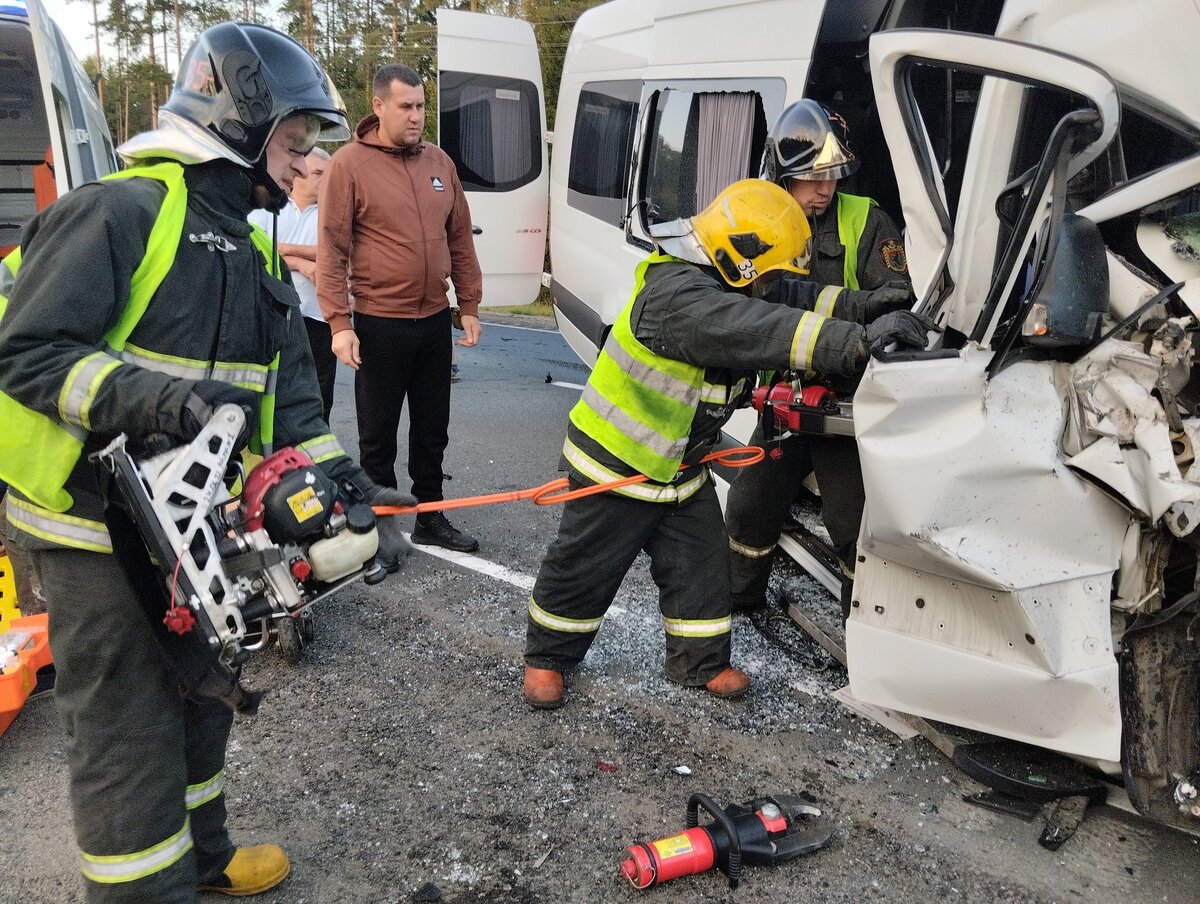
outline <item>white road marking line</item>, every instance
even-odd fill
[[[551,385],[562,387],[579,391],[584,391],[585,386],[581,384],[577,384],[563,381],[551,381]]]
[[[448,550],[437,546],[413,544],[414,550],[431,555],[505,582],[526,591],[532,591],[535,581],[534,577],[514,571],[494,562],[470,554]],[[411,540],[412,535],[405,534]]]
[[[482,321],[488,328],[501,327],[511,329],[544,333],[560,334],[557,329],[534,328],[488,321]]]
[[[449,550],[439,547],[413,544],[413,549],[508,583],[527,592],[531,592],[535,582],[535,577],[520,573],[488,560],[469,554]],[[612,603],[604,616],[609,619],[625,617],[628,612],[622,605]],[[411,540],[411,534],[404,535]],[[657,622],[657,615],[652,619]]]

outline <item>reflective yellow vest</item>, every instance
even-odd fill
[[[656,355],[634,337],[630,321],[634,301],[644,286],[647,267],[676,259],[657,251],[637,265],[633,295],[615,321],[579,402],[573,408],[569,417],[577,427],[627,465],[661,483],[673,480],[686,450],[693,418],[701,400],[705,370],[701,367]]]
[[[0,478],[37,504],[53,512],[66,512],[74,502],[64,487],[81,454],[88,429],[87,412],[103,380],[123,362],[119,358],[101,351],[80,360],[69,374],[58,399],[58,417],[31,410],[0,390]],[[130,295],[116,325],[105,334],[102,347],[119,355],[172,266],[182,236],[187,202],[183,165],[169,161],[112,174],[104,179],[149,178],[162,181],[168,190],[148,238],[145,256],[132,276]],[[256,452],[270,448],[274,416],[274,379],[253,387],[263,391]],[[19,246],[0,264],[0,320],[7,309],[8,296],[22,260]],[[268,236],[259,227],[252,227],[251,239],[265,259],[268,270],[278,277],[281,270]],[[138,356],[137,364],[154,369],[166,369]],[[278,353],[269,368],[273,376],[279,365]],[[66,415],[68,409],[76,414],[72,421]]]
[[[845,249],[844,268],[844,287],[855,290],[860,288],[857,276],[857,252],[865,227],[870,208],[875,202],[867,197],[838,193],[838,222],[839,240]]]

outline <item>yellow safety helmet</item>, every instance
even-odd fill
[[[768,272],[781,270],[807,275],[811,241],[811,229],[801,207],[785,189],[761,179],[744,179],[727,187],[701,212],[690,218],[650,230],[666,252],[691,262],[715,266],[729,286],[743,288]]]

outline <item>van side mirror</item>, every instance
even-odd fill
[[[1023,344],[1038,347],[1088,346],[1099,336],[1103,317],[1109,306],[1109,283],[1105,246],[1098,227],[1093,221],[1075,214],[1065,214],[1054,246],[1046,251],[1046,258],[1035,277],[1036,284],[1029,302],[1030,308],[1020,330]]]

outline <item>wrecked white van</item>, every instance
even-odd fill
[[[1200,826],[1200,619],[1195,528],[1200,523],[1197,398],[1190,376],[1200,288],[1195,221],[1200,180],[1200,98],[1193,89],[1198,71],[1192,47],[1200,34],[1200,14],[1192,3],[1162,2],[1141,6],[1119,3],[1007,3],[996,32],[1024,43],[941,32],[901,31],[873,36],[870,53],[880,120],[892,152],[905,216],[910,266],[926,312],[945,328],[928,351],[873,360],[853,402],[867,498],[846,642],[851,688],[860,699],[1081,757],[1121,775],[1135,807],[1166,822]],[[929,118],[908,86],[930,72],[971,72],[982,77],[958,203],[949,204]]]
[[[57,26],[38,0],[0,0],[0,257],[17,245],[22,227],[36,213],[71,188],[114,171],[118,168],[110,135],[94,87]]]
[[[1165,823],[1200,828],[1200,597],[1196,539],[1200,516],[1200,392],[1190,380],[1200,296],[1200,10],[1188,0],[1011,0],[980,3],[614,0],[581,16],[566,54],[550,178],[552,287],[560,329],[589,364],[630,292],[634,263],[649,250],[649,226],[697,211],[726,183],[756,173],[767,126],[785,105],[805,95],[824,100],[846,117],[864,168],[847,190],[876,197],[902,221],[919,308],[940,326],[927,351],[880,355],[871,362],[852,404],[867,496],[846,645],[851,689],[860,700],[1081,759],[1122,780],[1136,809]]]

